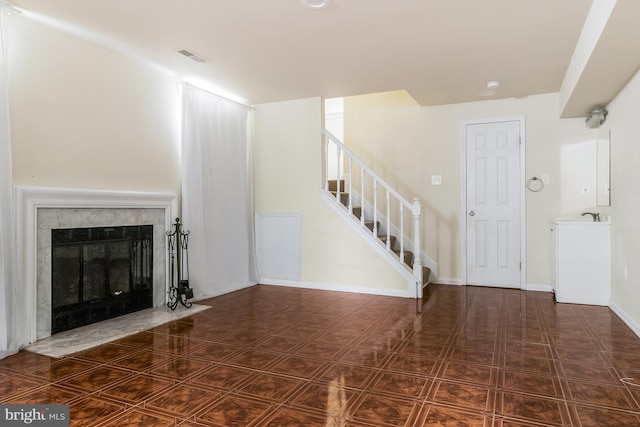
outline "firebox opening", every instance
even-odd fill
[[[52,229],[51,289],[52,305],[51,334],[56,333],[148,308],[153,307],[153,225],[148,225],[128,226],[58,229]]]

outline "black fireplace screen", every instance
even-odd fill
[[[52,334],[151,307],[153,303],[153,226],[149,225],[131,226],[62,229],[52,229],[52,319],[51,324]]]

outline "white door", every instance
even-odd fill
[[[466,238],[467,283],[473,285],[483,285],[501,287],[520,288],[521,251],[520,208],[520,121],[492,122],[494,123],[468,124],[466,128]]]

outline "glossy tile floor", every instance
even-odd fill
[[[555,304],[551,294],[487,288],[430,285],[419,315],[414,300],[260,285],[199,303],[213,308],[116,341],[58,359],[24,351],[0,361],[0,403],[69,403],[73,426],[421,426],[640,426],[640,355],[640,339],[606,307]]]

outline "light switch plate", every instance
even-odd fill
[[[431,184],[434,185],[441,185],[442,181],[442,179],[441,175],[432,175],[431,178]]]

